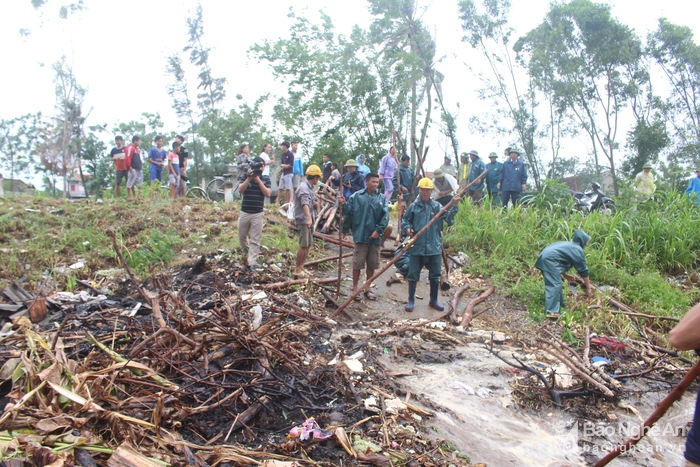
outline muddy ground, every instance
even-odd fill
[[[429,422],[435,436],[446,438],[474,461],[483,462],[490,466],[564,467],[592,465],[616,445],[631,437],[678,380],[675,375],[657,374],[644,378],[629,378],[624,385],[623,396],[615,401],[593,396],[571,399],[561,408],[555,407],[545,394],[526,400],[514,393],[518,372],[495,357],[487,350],[493,332],[497,341],[493,346],[505,356],[515,353],[543,366],[557,367],[527,346],[544,327],[560,334],[561,326],[556,323],[534,323],[527,315],[527,311],[498,293],[476,308],[476,312],[488,310],[473,320],[470,330],[457,330],[450,324],[437,328],[449,331],[465,345],[457,345],[451,341],[437,343],[418,332],[376,339],[372,342],[385,349],[381,361],[390,370],[411,375],[396,378],[397,383],[404,391],[420,395],[423,403],[436,408],[436,417]],[[429,287],[425,270],[418,285],[415,311],[410,315],[403,310],[407,294],[406,283],[387,285],[385,279],[394,273],[393,267],[372,285],[378,298],[376,302],[365,299],[348,307],[359,322],[347,324],[355,337],[371,339],[371,334],[401,324],[405,320],[433,319],[441,313],[428,307]],[[667,414],[650,434],[631,452],[613,461],[612,466],[682,466],[685,436],[693,416],[696,390],[694,386]],[[466,277],[474,286],[463,295],[459,311],[471,294],[485,290],[490,281],[479,277]],[[441,303],[446,306],[465,277],[459,274],[451,289],[441,292]],[[557,368],[561,378],[572,378],[571,372],[563,368]],[[592,349],[592,355],[601,354],[616,359],[601,349]],[[631,363],[620,357],[620,365]],[[346,259],[344,270],[352,266]],[[329,246],[329,254],[336,250]]]

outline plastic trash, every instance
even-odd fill
[[[611,363],[611,361],[601,356],[593,356],[592,359],[593,365],[598,367],[602,367],[603,366]]]
[[[260,326],[262,321],[262,308],[259,304],[251,308],[251,310],[253,313],[253,330],[257,330]]]
[[[624,352],[626,348],[626,344],[618,339],[614,337],[603,336],[590,339],[591,343],[597,344],[603,346],[614,353],[618,354]]]
[[[289,436],[293,438],[297,438],[303,441],[321,441],[330,438],[333,434],[331,432],[322,429],[315,420],[314,418],[310,418],[301,424],[294,427],[289,431]]]

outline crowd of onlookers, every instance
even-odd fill
[[[185,195],[185,184],[188,180],[187,175],[187,167],[189,152],[184,146],[185,137],[177,135],[172,145],[172,149],[169,153],[163,148],[163,136],[155,136],[155,146],[151,148],[146,159],[150,166],[149,174],[151,183],[155,180],[162,181],[163,169],[167,166],[166,170],[168,178],[168,184],[171,198]],[[123,136],[115,136],[115,147],[109,152],[116,171],[115,184],[115,196],[119,198],[122,180],[126,180],[127,197],[137,196],[139,188],[143,183],[143,161],[141,155],[141,138],[133,135],[131,144],[125,146],[125,142]]]

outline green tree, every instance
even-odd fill
[[[28,169],[35,165],[35,149],[39,135],[39,128],[41,120],[41,113],[36,114],[28,114],[20,117],[7,120],[0,120],[0,167],[9,172],[9,178],[13,180],[13,185],[15,179],[23,175],[28,175]],[[9,190],[15,191],[16,187],[12,185]]]
[[[86,174],[86,184],[88,191],[96,196],[100,196],[103,191],[111,186],[113,173],[113,164],[108,153],[108,146],[100,139],[99,134],[104,130],[104,126],[92,126],[87,134],[82,145],[82,158],[85,162]]]
[[[519,66],[511,50],[511,37],[514,29],[508,25],[508,17],[510,10],[510,0],[483,0],[483,13],[479,13],[475,0],[461,0],[459,4],[460,18],[465,35],[462,39],[486,59],[488,66],[485,72],[469,67],[484,85],[479,91],[479,99],[492,102],[491,111],[483,118],[473,115],[471,122],[480,132],[495,132],[502,136],[508,137],[514,133],[517,137],[518,145],[522,148],[536,187],[540,189],[542,165],[538,157],[539,149],[537,143],[540,124],[536,114],[538,102],[533,81]],[[557,127],[553,126],[551,131],[555,131]]]
[[[605,157],[612,177],[615,194],[619,194],[618,180],[616,168],[616,152],[619,147],[618,136],[620,115],[632,96],[638,94],[642,53],[642,43],[630,28],[612,17],[609,5],[598,4],[588,0],[573,0],[567,4],[553,3],[544,21],[517,41],[515,48],[529,68],[530,74],[539,88],[552,93],[560,109],[567,112],[587,133],[591,141],[596,170],[600,174],[599,150]]]
[[[321,13],[320,24],[314,24],[290,10],[289,37],[272,42],[268,41],[253,45],[250,51],[258,60],[270,64],[275,79],[287,84],[287,95],[274,106],[274,119],[284,127],[288,135],[297,135],[310,147],[315,148],[314,156],[319,158],[323,152],[328,152],[339,161],[361,152],[367,155],[371,165],[376,165],[376,155],[384,153],[401,116],[406,114],[406,89],[394,84],[405,80],[384,63],[376,61],[377,53],[367,32],[355,25],[349,37],[336,34],[330,17]]]
[[[676,25],[661,17],[657,30],[648,35],[648,52],[654,59],[663,71],[666,78],[671,87],[671,92],[663,108],[664,119],[672,125],[675,146],[674,155],[680,161],[693,165],[700,163],[697,155],[700,151],[700,47],[694,40],[692,31],[689,27]]]
[[[379,47],[373,59],[384,65],[378,69],[381,86],[386,98],[390,102],[400,98],[399,110],[406,106],[406,91],[410,88],[409,140],[420,142],[416,145],[409,143],[412,162],[415,163],[415,151],[423,153],[428,128],[431,122],[432,104],[432,89],[436,92],[437,102],[442,107],[442,132],[451,139],[455,160],[458,161],[458,147],[454,116],[446,109],[441,86],[444,76],[436,70],[434,62],[436,47],[435,40],[420,20],[417,0],[369,0],[369,9],[374,18],[369,30],[369,36],[372,43]],[[398,134],[401,134],[402,116],[391,113],[390,118]],[[422,127],[419,138],[417,132],[419,115],[423,115]],[[387,109],[392,112],[395,106],[390,104]]]

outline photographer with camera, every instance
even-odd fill
[[[248,165],[244,172],[237,191],[242,194],[242,204],[238,222],[238,236],[243,255],[247,255],[247,266],[251,272],[256,272],[256,264],[260,249],[260,242],[263,228],[264,200],[271,195],[270,178],[263,179],[262,174],[265,161],[259,157],[255,157]]]

